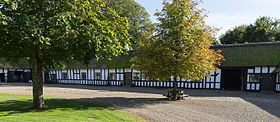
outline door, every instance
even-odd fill
[[[14,72],[13,71],[9,71],[8,74],[8,78],[7,82],[14,82],[15,81],[14,78]]]
[[[0,73],[0,82],[5,82],[5,77],[4,73]]]
[[[275,89],[276,75],[274,74],[262,74],[261,77],[260,81],[261,79],[261,90],[270,91],[274,91]]]
[[[125,72],[124,75],[125,85],[131,85],[131,79],[132,81],[131,76],[131,72]]]
[[[30,79],[31,81],[31,73],[29,72],[24,72],[23,75],[23,82],[29,82]]]
[[[221,87],[225,90],[241,90],[242,84],[242,70],[240,69],[222,69],[221,72],[222,81],[223,87]]]

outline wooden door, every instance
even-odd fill
[[[124,75],[125,85],[131,85],[131,79],[132,81],[131,76],[131,72],[125,72]]]
[[[260,81],[261,79],[261,90],[271,91],[275,90],[276,75],[274,74],[262,74],[261,77]]]

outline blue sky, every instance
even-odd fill
[[[280,19],[280,0],[203,0],[203,3],[200,4],[199,7],[200,8],[206,9],[208,12],[208,17],[205,21],[210,25],[221,29],[219,33],[218,32],[218,36],[222,34],[227,30],[239,25],[246,24],[250,24],[254,22],[258,17],[263,16],[267,16],[274,17]],[[162,1],[164,0],[134,0],[146,8],[147,12],[151,15],[150,19],[154,22],[156,22],[156,18],[152,15],[155,13],[156,9],[161,10],[162,8]]]

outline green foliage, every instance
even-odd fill
[[[33,54],[36,52],[37,56],[42,62],[45,68],[50,68],[58,66],[63,66],[63,64],[71,62],[71,60],[75,60],[83,62],[83,64],[87,64],[94,58],[107,58],[113,56],[117,56],[128,49],[124,49],[129,45],[128,24],[127,19],[119,16],[115,11],[106,6],[105,2],[101,0],[32,0],[1,0],[0,3],[0,57],[12,60],[31,59]]]
[[[154,79],[167,80],[172,77],[175,78],[179,77],[192,80],[197,80],[209,75],[208,72],[216,70],[215,64],[218,64],[222,56],[213,50],[209,49],[215,39],[214,34],[216,30],[206,25],[204,20],[206,16],[203,12],[205,11],[196,8],[199,2],[191,0],[174,0],[172,3],[164,2],[164,6],[162,11],[156,14],[160,23],[156,24],[154,36],[148,36],[151,34],[146,34],[145,38],[142,39],[141,44],[141,50],[138,51],[136,57],[132,58],[133,65],[132,67],[142,71],[148,79]]]
[[[249,42],[269,42],[280,41],[280,20],[271,18],[269,17],[259,17],[254,24],[238,26],[231,30],[228,30],[225,34],[220,37],[220,40],[222,44],[242,43]]]
[[[144,7],[143,7],[139,4],[133,0],[106,0],[109,7],[113,9],[122,17],[126,17],[129,23],[129,31],[128,29],[129,35],[133,49],[137,49],[139,45],[138,44],[141,37],[142,36],[143,36],[144,31],[150,31],[150,26],[148,25],[152,22],[148,19],[149,15],[146,11]]]
[[[117,56],[127,51],[130,45],[129,40],[129,35],[127,31],[130,28],[126,18],[121,17],[112,9],[107,6],[104,0],[0,0],[0,57],[15,62],[22,60],[28,60],[32,65],[32,75],[34,108],[43,109],[43,91],[42,87],[43,82],[42,73],[43,68],[53,68],[58,66],[63,67],[74,60],[79,61],[86,65],[88,65],[93,59],[106,58],[113,56]]]
[[[140,119],[129,114],[121,111],[87,102],[80,101],[76,100],[71,100],[52,98],[46,98],[45,103],[46,101],[46,106],[43,111],[39,111],[32,108],[32,97],[30,96],[22,95],[0,94],[0,121],[5,122],[15,122],[19,121],[24,122],[39,122],[37,121],[44,122],[55,121],[62,122],[69,121],[74,122],[101,121],[141,121]]]

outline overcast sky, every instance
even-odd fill
[[[203,8],[207,10],[208,12],[208,16],[209,16],[206,20],[209,26],[210,25],[221,29],[218,35],[220,35],[226,31],[227,30],[236,26],[244,24],[249,24],[254,23],[254,22],[258,17],[263,16],[267,16],[274,17],[280,19],[280,0],[203,0],[204,2],[199,5],[199,8]],[[146,8],[147,12],[151,15],[150,19],[154,22],[156,22],[156,18],[152,15],[155,13],[156,9],[161,10],[162,8],[162,1],[164,0],[134,0],[139,3]]]

